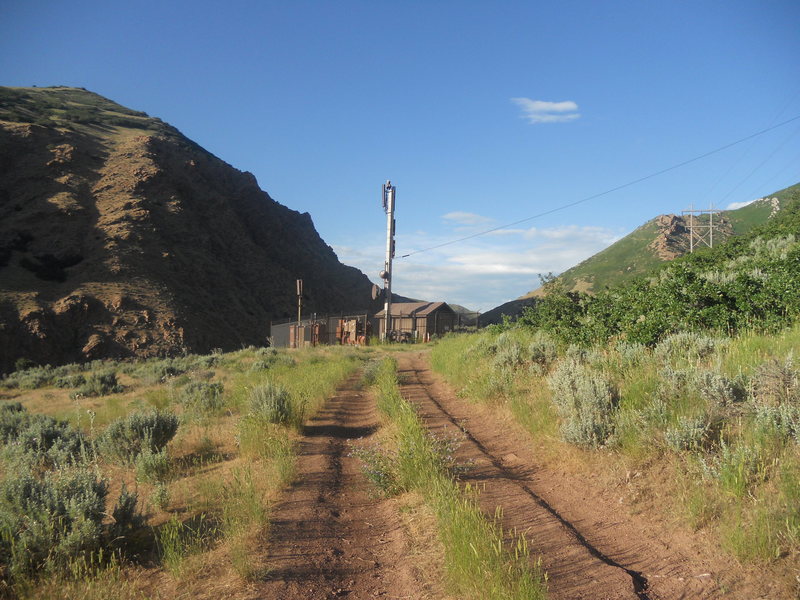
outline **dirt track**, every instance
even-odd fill
[[[461,400],[429,370],[426,356],[417,352],[397,354],[402,395],[417,405],[426,424],[434,432],[462,430],[465,437],[456,459],[474,464],[465,479],[479,486],[481,507],[491,516],[501,506],[504,529],[525,532],[534,558],[540,557],[549,579],[550,600],[661,600],[729,598],[734,599],[771,598],[769,583],[742,573],[741,568],[704,549],[702,537],[665,532],[661,525],[630,513],[615,496],[587,481],[539,467],[529,438],[480,407]],[[360,389],[354,376],[307,426],[300,451],[297,479],[273,513],[268,580],[258,585],[258,598],[282,600],[394,598],[432,598],[414,565],[408,534],[399,521],[395,503],[369,496],[370,488],[355,458],[349,457],[349,439],[369,438],[379,426],[373,397]]]
[[[459,450],[458,460],[474,462],[475,467],[465,478],[482,488],[481,506],[489,514],[494,514],[496,506],[502,507],[504,528],[526,532],[533,552],[540,553],[549,578],[550,598],[554,600],[647,600],[707,599],[718,598],[748,598],[769,597],[765,591],[753,589],[749,583],[739,580],[736,588],[723,591],[716,585],[722,570],[732,565],[723,563],[708,564],[692,545],[697,540],[664,539],[658,527],[632,515],[609,497],[592,489],[590,483],[539,468],[529,439],[503,426],[499,420],[478,411],[476,406],[459,399],[430,370],[425,356],[416,352],[397,356],[403,396],[417,405],[428,427],[435,431],[461,429],[467,437]]]
[[[421,589],[409,564],[405,534],[396,517],[396,511],[388,501],[370,497],[368,483],[360,471],[358,460],[349,456],[348,440],[370,436],[377,429],[378,421],[374,401],[367,392],[359,389],[357,377],[353,377],[306,426],[299,454],[297,479],[273,513],[268,581],[260,586],[259,596],[272,600],[314,600],[330,598],[345,598],[352,600],[383,598],[419,598],[415,591]]]

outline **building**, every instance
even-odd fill
[[[391,316],[391,328],[396,334],[389,337],[400,341],[413,339],[424,341],[435,335],[440,336],[455,329],[459,322],[458,314],[445,302],[408,302],[406,303],[392,303],[390,308]],[[383,339],[386,326],[386,320],[385,309],[374,315],[378,325],[378,335]]]

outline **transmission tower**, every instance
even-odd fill
[[[718,209],[714,209],[712,204],[708,209],[694,209],[693,203],[688,210],[682,211],[682,216],[689,215],[689,223],[688,227],[689,231],[690,253],[694,251],[695,246],[699,246],[704,245],[713,248],[714,238],[714,229],[719,226],[714,222],[714,215],[722,211]],[[707,223],[699,222],[695,220],[695,216],[699,217],[703,215],[708,215],[708,219]]]

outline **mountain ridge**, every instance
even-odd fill
[[[84,89],[60,88],[0,88],[0,347],[0,369],[8,370],[18,358],[57,363],[112,357],[159,355],[186,351],[199,352],[265,342],[271,320],[293,314],[296,303],[294,279],[305,279],[304,308],[318,312],[333,312],[370,307],[371,281],[357,269],[341,264],[332,249],[318,236],[310,215],[286,208],[260,189],[254,175],[235,169],[160,120],[126,108]]]
[[[598,290],[619,285],[635,277],[649,272],[689,252],[688,217],[674,214],[663,214],[647,221],[622,238],[594,255],[561,273],[557,278],[568,291],[591,293]],[[737,209],[720,211],[715,218],[715,245],[747,232],[774,216],[782,208],[782,199],[800,186],[797,184],[765,196]],[[543,294],[540,287],[518,298],[502,304],[486,312],[481,318],[482,324],[500,323],[504,314],[510,317],[517,317],[526,306],[530,306]],[[708,216],[695,217],[695,222],[702,226],[708,224]]]

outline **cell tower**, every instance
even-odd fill
[[[682,216],[689,215],[689,223],[688,227],[689,231],[690,253],[693,253],[695,246],[699,246],[704,245],[713,248],[714,238],[714,230],[717,226],[714,222],[714,215],[722,211],[718,209],[714,209],[712,204],[708,209],[694,209],[693,203],[688,210],[682,211]],[[703,215],[708,215],[708,223],[702,223],[695,221],[695,214],[699,217]]]
[[[382,201],[383,207],[387,216],[387,229],[386,254],[384,270],[380,272],[379,276],[384,280],[384,291],[385,327],[382,337],[385,341],[391,330],[391,294],[392,262],[395,252],[395,222],[394,215],[396,190],[388,179],[382,188]]]

